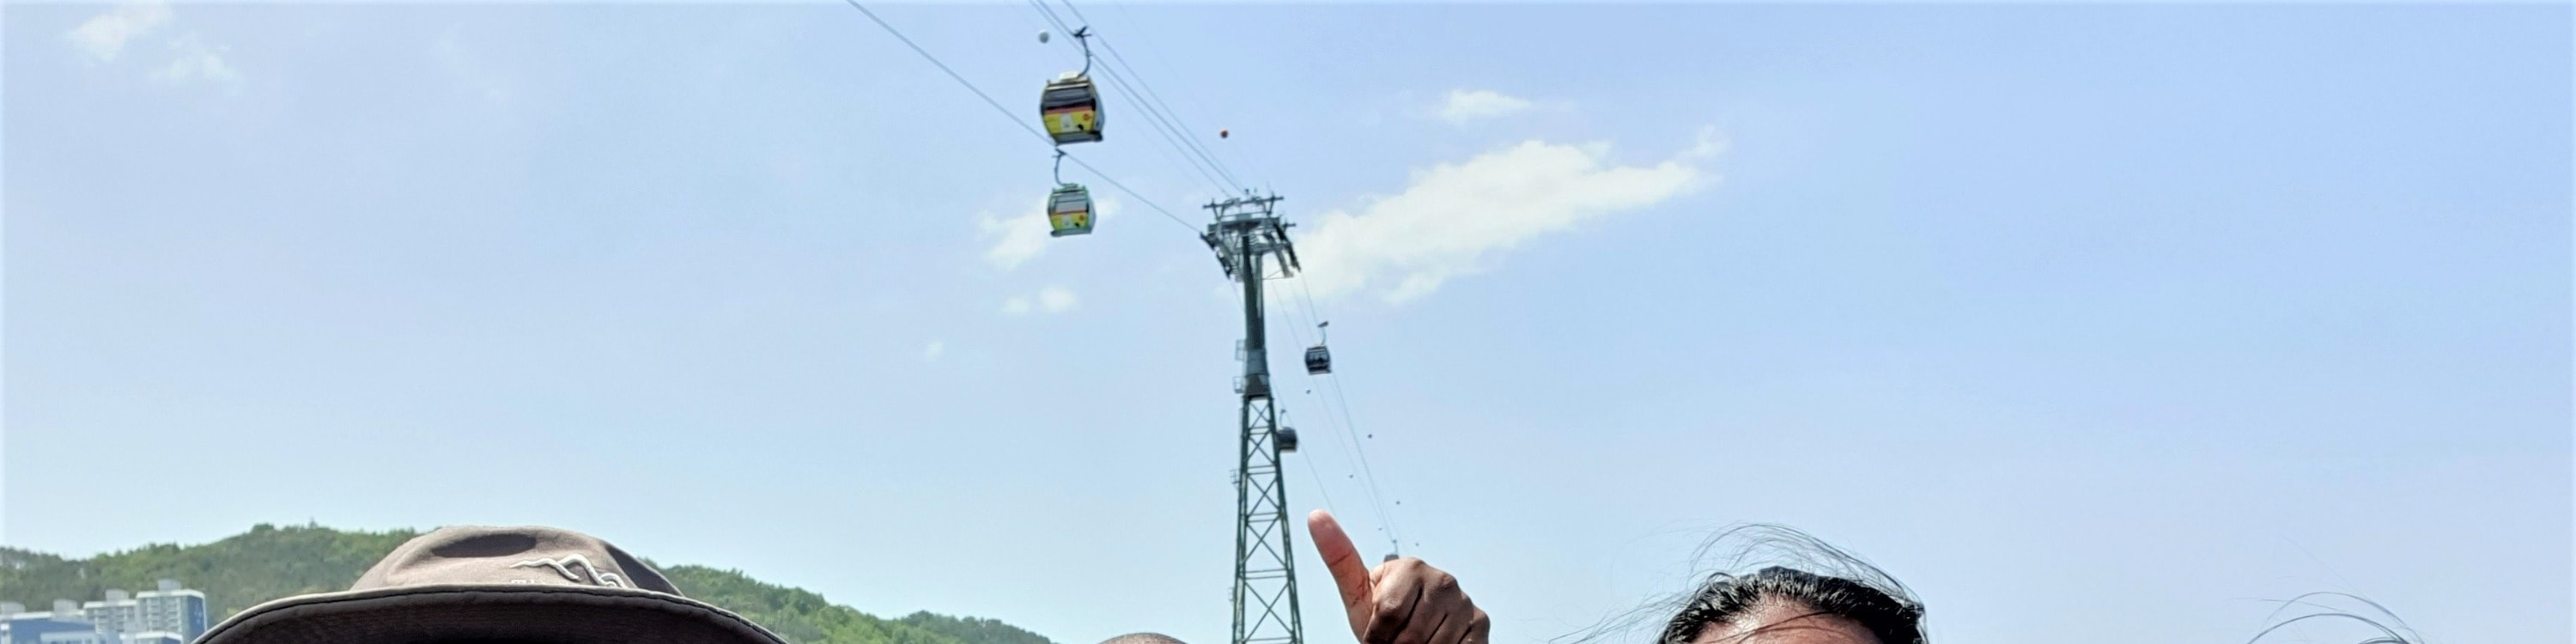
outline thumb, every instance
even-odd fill
[[[1373,615],[1375,604],[1372,600],[1372,585],[1370,572],[1353,543],[1329,512],[1319,509],[1310,513],[1308,520],[1311,535],[1330,575],[1334,578],[1355,635],[1359,637]]]

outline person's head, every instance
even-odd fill
[[[1921,644],[1922,606],[1858,581],[1774,565],[1747,575],[1720,573],[1703,586],[1667,624],[1658,644]]]
[[[1751,523],[1722,530],[1705,542],[1694,558],[1694,567],[1707,573],[1693,588],[1631,615],[1630,620],[1652,619],[1662,622],[1656,644],[1924,644],[1924,608],[1902,583],[1856,556],[1790,527]],[[1623,620],[1637,627],[1647,624]]]
[[[557,528],[452,526],[425,533],[399,546],[362,575],[347,591],[300,595],[266,602],[229,617],[196,640],[197,644],[569,644],[791,644],[780,636],[720,607],[687,597],[652,565],[596,537]]]
[[[1178,639],[1158,633],[1142,632],[1116,636],[1104,641],[1100,644],[1185,644]]]

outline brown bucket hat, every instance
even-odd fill
[[[773,633],[723,609],[685,597],[658,572],[627,553],[599,539],[571,531],[542,527],[446,527],[418,537],[399,547],[363,575],[348,591],[288,597],[250,608],[209,630],[196,644],[428,644],[472,642],[522,644],[789,644]]]

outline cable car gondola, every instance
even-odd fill
[[[1321,375],[1331,373],[1331,362],[1330,353],[1323,339],[1323,331],[1330,321],[1326,321],[1318,324],[1319,335],[1317,344],[1307,349],[1304,355],[1305,366],[1311,375]]]
[[[1051,193],[1047,212],[1052,236],[1057,237],[1088,234],[1092,231],[1094,222],[1091,200],[1085,187],[1079,184],[1066,183],[1061,185]]]
[[[1053,237],[1090,234],[1095,221],[1092,201],[1086,188],[1079,184],[1061,181],[1061,165],[1066,153],[1060,148],[1067,143],[1095,142],[1101,140],[1098,92],[1087,74],[1092,62],[1087,40],[1090,34],[1087,26],[1071,33],[1084,48],[1084,65],[1082,71],[1068,72],[1047,84],[1041,96],[1040,107],[1044,125],[1055,146],[1055,175],[1059,186],[1051,192],[1047,205],[1047,216]],[[1042,43],[1047,39],[1043,30],[1039,36]]]
[[[1099,95],[1092,81],[1084,73],[1068,72],[1046,85],[1041,101],[1041,110],[1046,131],[1057,145],[1102,141]]]
[[[1046,85],[1041,97],[1040,109],[1045,128],[1055,144],[1059,146],[1070,143],[1096,142],[1102,140],[1099,92],[1087,75],[1093,61],[1087,40],[1091,36],[1088,25],[1074,30],[1071,34],[1082,47],[1084,58],[1083,68],[1079,71],[1066,72]],[[1040,43],[1046,42],[1045,31],[1040,33]]]

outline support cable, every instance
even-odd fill
[[[1217,181],[1205,170],[1197,168],[1195,161],[1189,158],[1186,150],[1181,151],[1180,156],[1175,156],[1174,151],[1168,148],[1156,148],[1157,153],[1168,161],[1177,165],[1189,167],[1206,181],[1208,186],[1215,192],[1224,193],[1227,189],[1225,185]],[[1040,21],[1034,25],[1042,31],[1052,28],[1063,29],[1062,23],[1050,19],[1044,11],[1045,7],[1033,0],[1029,5],[1036,10]],[[1048,48],[1056,52],[1060,60],[1070,60],[1063,50]],[[1022,22],[1027,22],[1024,14]]]
[[[1029,124],[902,33],[857,0],[843,0],[847,4],[854,8],[982,100],[1005,118],[1037,138],[1052,145],[1053,139]],[[1200,229],[1110,176],[1096,169],[1081,158],[1067,153],[1066,157],[1082,168],[1166,217],[1197,236]]]
[[[1153,108],[1163,113],[1172,123],[1173,128],[1182,132],[1195,131],[1188,128],[1186,123],[1152,87],[1149,81],[1130,64],[1110,41],[1102,39],[1103,50],[1109,54],[1109,59],[1120,72],[1113,76],[1133,77],[1137,85],[1143,88],[1144,92],[1128,91],[1148,99]],[[1182,137],[1178,141],[1208,163],[1230,185],[1238,191],[1245,190],[1244,186],[1224,163],[1194,139]]]
[[[1328,388],[1331,399],[1325,400],[1327,417],[1330,419],[1337,402],[1341,423],[1339,428],[1344,441],[1345,456],[1357,464],[1363,488],[1368,494],[1372,508],[1376,513],[1393,552],[1402,552],[1401,539],[1392,510],[1383,500],[1381,487],[1366,456],[1363,435],[1353,419],[1338,377],[1327,378],[1310,373],[1306,377],[1317,388]],[[1297,281],[1304,298],[1304,312],[1310,321],[1320,321],[1320,311],[1313,303],[1310,290],[1302,279]],[[1291,327],[1292,336],[1301,346],[1307,343],[1296,327]]]
[[[1167,143],[1179,150],[1197,172],[1213,184],[1217,184],[1221,194],[1228,185],[1238,192],[1242,190],[1242,186],[1225,173],[1223,169],[1208,164],[1204,159],[1204,155],[1192,156],[1194,151],[1176,126],[1151,103],[1139,101],[1139,105],[1157,134],[1163,137]],[[1103,75],[1129,95],[1144,98],[1126,79],[1127,74],[1117,73],[1113,70],[1103,70],[1112,72]]]
[[[1221,162],[1187,135],[1189,128],[1152,88],[1149,81],[1135,71],[1106,37],[1094,35],[1080,39],[1083,47],[1086,75],[1093,57],[1088,45],[1091,40],[1099,40],[1103,50],[1110,54],[1110,66],[1104,69],[1104,76],[1126,94],[1132,97],[1152,129],[1179,153],[1189,165],[1221,193],[1245,191],[1245,186]],[[1083,24],[1079,28],[1064,20],[1041,0],[1029,0],[1029,5],[1038,10],[1040,17],[1060,29],[1078,31],[1089,29],[1088,19],[1069,3],[1065,4]]]
[[[1065,21],[1050,7],[1044,4],[1042,0],[1028,0],[1029,4],[1038,11],[1041,17],[1061,31],[1068,34],[1074,29]]]
[[[1149,32],[1140,30],[1135,32],[1146,48],[1144,53],[1162,57],[1168,60],[1169,56],[1163,56]],[[1194,94],[1180,94],[1192,104],[1194,109],[1203,114],[1210,113],[1204,103],[1199,101]],[[1119,3],[1111,5],[1119,11],[1123,17],[1131,23],[1140,23],[1127,8],[1127,3]],[[1258,167],[1246,162],[1246,169],[1250,171],[1248,175],[1267,175]],[[1113,57],[1118,59],[1117,52],[1112,51]],[[1079,17],[1079,9],[1074,10]]]
[[[1149,80],[1127,61],[1112,42],[1102,37],[1101,44],[1113,64],[1118,76],[1132,77],[1137,85],[1143,88],[1143,93],[1130,89],[1129,93],[1146,100],[1146,105],[1163,113],[1171,122],[1173,128],[1181,133],[1194,131],[1151,85]],[[1194,139],[1183,136],[1176,141],[1202,159],[1238,191],[1244,191],[1244,185],[1224,163]],[[1087,25],[1091,21],[1069,0],[1058,0],[1074,17]],[[1043,0],[1029,0],[1042,6]]]
[[[1327,425],[1337,438],[1334,442],[1339,449],[1344,463],[1349,467],[1349,478],[1358,479],[1361,459],[1357,451],[1357,436],[1343,421],[1343,417],[1337,416],[1328,397],[1315,395],[1314,391],[1322,387],[1322,378],[1308,372],[1306,394],[1314,399],[1315,403],[1323,409]],[[1381,531],[1386,523],[1387,511],[1371,480],[1358,480],[1354,482],[1366,491],[1375,520],[1380,521]],[[1302,335],[1292,326],[1292,337],[1302,345],[1306,343]]]
[[[1306,462],[1311,475],[1316,481],[1315,489],[1321,498],[1328,512],[1338,513],[1332,500],[1328,490],[1324,484],[1325,479],[1321,475],[1319,470],[1314,466],[1312,458],[1302,458],[1297,459]],[[1284,427],[1293,427],[1288,419],[1288,413],[1284,410],[1277,410],[1277,414],[1279,418],[1278,425]]]
[[[1354,435],[1361,431],[1352,418],[1344,390],[1340,385],[1340,381],[1337,377],[1328,379],[1346,425]],[[1379,485],[1374,476],[1373,471],[1363,446],[1358,448],[1361,470],[1372,493],[1373,502]],[[1402,551],[1401,542],[1393,513],[1389,511],[1382,517],[1391,545],[1398,554]],[[1358,436],[1353,436],[1354,443],[1362,442]],[[1396,504],[1400,506],[1400,498]]]

